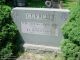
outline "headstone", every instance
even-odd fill
[[[45,4],[47,8],[51,8],[52,6],[52,5],[51,1],[45,1]]]
[[[46,0],[45,3],[46,7],[49,8],[59,8],[60,0]]]
[[[14,8],[15,7],[25,7],[26,5],[26,0],[12,0]]]
[[[24,44],[29,44],[42,45],[46,46],[59,47],[60,45],[60,41],[62,40],[63,36],[62,37],[61,27],[64,23],[68,17],[69,13],[69,10],[65,9],[60,9],[46,8],[25,8],[17,7],[13,9],[12,10],[12,16],[13,20],[17,27],[24,41]]]
[[[59,8],[60,0],[51,0],[52,4],[52,7],[55,8]]]

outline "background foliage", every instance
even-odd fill
[[[5,60],[10,57],[12,58],[12,56],[13,56],[17,57],[19,54],[21,50],[20,51],[20,47],[22,49],[20,46],[21,42],[22,43],[18,37],[20,37],[15,25],[13,22],[10,14],[11,14],[12,5],[11,2],[12,4],[11,0],[0,0],[0,56],[0,60]],[[73,12],[72,12],[70,17],[63,28],[64,39],[62,43],[62,48],[61,46],[64,55],[67,60],[74,60],[80,57],[79,53],[80,55],[80,26],[79,28],[80,24],[80,5],[76,6],[73,10]],[[29,3],[28,4],[29,6],[36,7],[42,7],[44,6],[44,2],[43,0],[39,0],[41,1],[36,3],[38,4],[35,4],[35,1],[31,0],[28,0]],[[72,4],[71,2],[69,3],[65,3],[69,0],[64,0],[65,4],[67,5],[64,5],[69,7],[70,6],[70,8],[75,7],[70,5],[74,5],[75,5],[74,3]],[[2,58],[7,58],[5,59],[1,59]]]
[[[63,30],[64,39],[62,43],[62,48],[61,46],[62,50],[62,51],[66,59],[67,60],[80,60],[80,2],[79,0],[77,4],[75,8],[74,6],[74,9],[72,11],[70,16],[68,20],[64,26],[62,30]]]
[[[12,56],[17,57],[19,52],[20,52],[20,46],[19,46],[21,42],[20,41],[18,38],[18,34],[19,34],[14,23],[13,22],[11,16],[11,10],[12,8],[10,4],[4,0],[0,0],[0,60],[7,60],[5,59],[10,58],[14,57]],[[7,5],[7,3],[8,3],[8,4]]]

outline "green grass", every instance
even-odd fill
[[[64,8],[66,9],[70,9],[70,10],[74,7],[76,6],[77,2],[77,0],[71,0],[65,3],[63,3]]]

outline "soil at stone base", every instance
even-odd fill
[[[58,54],[54,53],[48,53],[50,52],[46,53],[40,53],[42,54],[36,53],[26,52],[22,54],[17,60],[65,60],[61,53]]]

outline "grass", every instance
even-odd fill
[[[63,4],[64,7],[63,8],[71,10],[72,8],[76,6],[77,2],[77,0],[71,0],[69,1],[68,1],[64,3]]]

